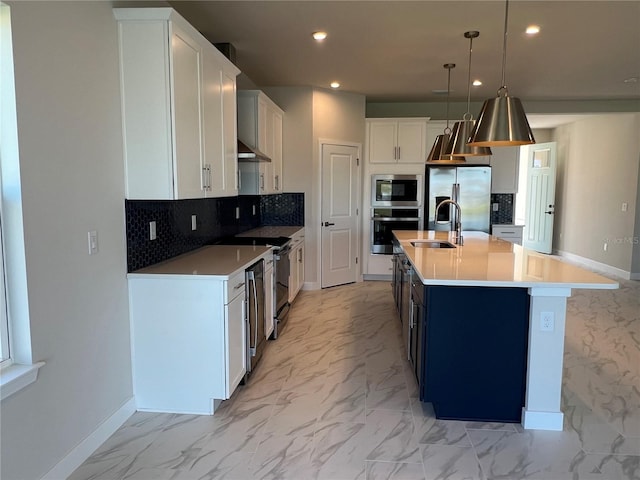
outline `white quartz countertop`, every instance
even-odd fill
[[[429,285],[525,287],[612,289],[618,288],[618,283],[605,277],[550,256],[533,251],[481,232],[463,232],[464,245],[453,248],[418,248],[411,245],[411,240],[442,240],[452,242],[451,232],[439,231],[393,231],[423,284]]]
[[[163,276],[183,276],[190,277],[199,276],[210,278],[228,279],[231,275],[240,270],[244,270],[266,253],[271,251],[271,247],[259,246],[210,245],[198,249],[159,263],[135,271],[128,274],[128,278],[159,278]]]
[[[263,226],[244,232],[235,236],[239,237],[291,237],[304,228],[305,227],[299,226]]]

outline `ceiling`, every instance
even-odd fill
[[[237,65],[256,86],[309,86],[327,88],[333,80],[341,82],[341,90],[365,95],[368,102],[429,102],[446,100],[447,76],[443,63],[456,63],[451,75],[451,101],[466,101],[468,90],[469,41],[463,33],[474,29],[481,34],[473,42],[471,77],[482,81],[483,85],[471,89],[471,102],[495,96],[501,81],[505,10],[505,1],[424,1],[173,1],[169,4],[213,42],[229,42],[235,47]],[[506,81],[510,94],[521,98],[525,102],[567,100],[640,100],[640,0],[618,1],[528,1],[512,0],[509,4]],[[527,36],[523,31],[530,24],[540,25],[541,33],[534,37]],[[328,38],[319,44],[310,35],[318,30],[328,31]]]

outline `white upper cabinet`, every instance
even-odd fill
[[[404,119],[367,119],[367,132],[368,162],[373,163],[424,163],[427,155],[426,142],[427,118],[406,118]]]
[[[492,173],[492,182],[491,193],[517,193],[518,187],[519,161],[520,146],[514,146],[512,147],[493,147],[491,159]]]
[[[270,158],[272,162],[240,162],[239,167],[241,175],[240,194],[264,194],[279,193],[283,191],[282,171],[283,157],[282,153],[283,129],[283,111],[260,90],[243,90],[237,92],[238,102],[238,138],[248,146],[259,150]]]
[[[171,8],[116,8],[114,14],[117,20],[120,48],[120,69],[126,175],[126,197],[130,199],[171,199],[200,198],[208,196],[229,196],[237,194],[237,164],[235,86],[239,70],[194,28]]]

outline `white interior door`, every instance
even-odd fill
[[[357,278],[358,234],[358,201],[359,179],[358,148],[353,146],[322,144],[322,208],[321,215],[322,226],[321,243],[321,284],[322,288],[354,282]]]
[[[525,214],[525,224],[523,246],[527,248],[548,254],[552,252],[552,245],[555,199],[556,169],[556,142],[534,144],[529,147],[527,174],[527,196]]]

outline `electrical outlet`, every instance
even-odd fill
[[[195,214],[191,216],[191,230],[193,231],[197,230],[197,217]]]
[[[604,242],[603,246],[603,250],[606,251],[608,250],[608,243],[606,242]]]
[[[155,221],[151,221],[149,224],[149,240],[154,240],[157,238],[156,231],[156,223]]]
[[[623,212],[627,212],[628,208],[628,204],[627,202],[623,202],[621,207],[621,211]]]
[[[540,331],[554,332],[554,312],[541,312],[540,319]]]
[[[495,212],[499,211],[499,202],[498,204],[497,202],[492,204],[492,210]]]

